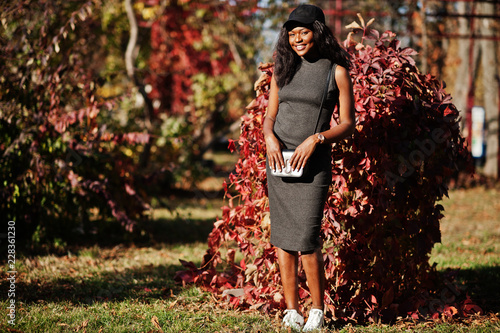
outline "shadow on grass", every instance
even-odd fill
[[[180,194],[185,197],[176,198],[173,204],[168,207],[162,204],[160,208],[171,213],[143,221],[139,221],[132,232],[126,231],[119,221],[111,220],[102,220],[88,221],[86,225],[79,230],[75,230],[70,234],[63,235],[61,246],[48,245],[40,248],[31,249],[19,242],[18,246],[20,254],[27,256],[46,255],[46,254],[65,255],[69,251],[76,253],[82,248],[91,247],[97,245],[103,248],[111,248],[118,245],[153,246],[160,244],[190,244],[200,242],[206,242],[216,220],[213,211],[219,212],[223,204],[221,193],[216,191],[210,199],[190,197],[185,193]],[[192,218],[187,212],[191,209],[197,212]],[[183,214],[175,213],[178,208],[182,210]],[[203,211],[212,211],[204,215]]]
[[[29,283],[18,281],[16,287],[16,294],[19,300],[27,305],[40,302],[54,302],[69,301],[76,304],[92,304],[98,302],[119,302],[127,299],[142,302],[159,299],[167,299],[177,294],[182,290],[182,286],[176,283],[173,278],[176,272],[184,268],[180,265],[147,265],[139,268],[127,269],[120,272],[113,271],[101,272],[96,275],[83,278],[63,277],[48,281],[34,279]]]
[[[112,219],[103,219],[87,220],[74,227],[41,232],[44,238],[43,242],[33,242],[34,237],[17,232],[16,245],[16,255],[30,257],[40,255],[66,255],[69,251],[74,253],[83,248],[97,246],[104,248],[111,248],[118,245],[153,246],[159,244],[188,244],[200,242],[206,242],[216,220],[216,216],[222,216],[223,192],[218,191],[177,191],[169,197],[156,198],[155,209],[151,210],[152,215],[137,221],[132,231],[127,231],[121,223]],[[4,245],[6,250],[5,236],[0,233],[0,246]],[[5,263],[6,259],[0,258],[0,264]],[[196,214],[189,214],[192,209]],[[155,216],[156,211],[161,212]]]
[[[28,282],[18,279],[16,283],[16,294],[19,300],[28,305],[39,302],[55,302],[68,301],[78,304],[91,304],[97,302],[121,301],[131,299],[139,302],[157,299],[167,299],[181,292],[184,287],[174,281],[175,272],[186,269],[181,265],[145,265],[138,267],[124,269],[119,267],[114,268],[115,264],[112,259],[103,257],[96,264],[106,266],[107,270],[101,270],[93,275],[89,274],[83,277],[66,276],[62,274],[58,277],[47,279],[39,279],[35,278]],[[189,218],[173,215],[172,217],[158,218],[141,223],[135,231],[130,233],[124,231],[122,226],[116,221],[95,221],[89,228],[95,232],[88,232],[83,236],[71,238],[61,251],[52,251],[45,253],[36,252],[23,254],[22,256],[31,256],[48,254],[66,256],[68,252],[75,253],[97,247],[99,249],[134,246],[135,247],[169,247],[169,245],[202,243],[206,243],[209,234],[212,230],[215,219],[212,215],[205,217]],[[3,278],[0,282],[0,290],[7,290],[9,282]],[[198,200],[192,200],[187,203],[187,207],[198,205]],[[200,266],[201,256],[194,264]]]
[[[161,218],[141,223],[133,232],[129,233],[123,230],[123,227],[117,222],[99,222],[99,231],[87,238],[73,243],[71,246],[83,247],[97,245],[104,247],[112,247],[120,244],[125,245],[150,246],[161,243],[166,244],[187,244],[199,242],[206,242],[209,234],[212,231],[215,220],[214,218],[199,219],[183,218],[177,217],[172,219]]]
[[[118,302],[129,299],[141,302],[158,299],[167,299],[179,293],[183,290],[182,286],[174,281],[175,272],[186,269],[181,264],[158,265],[143,265],[139,267],[127,268],[118,267],[112,258],[101,257],[101,252],[94,254],[102,259],[91,263],[106,266],[102,271],[100,266],[98,272],[81,277],[57,275],[50,279],[33,279],[28,283],[22,280],[17,281],[16,292],[20,301],[30,304],[41,302],[54,302],[69,301],[76,304],[91,304],[97,302]],[[125,246],[167,248],[171,245],[201,243],[206,243],[209,234],[212,230],[215,219],[212,215],[193,218],[172,214],[171,217],[158,218],[143,222],[131,233],[125,232],[120,224],[114,221],[96,221],[92,227],[98,231],[69,243],[60,254],[67,255],[68,251],[75,253],[97,247],[99,249],[120,247]],[[196,207],[198,200],[185,200],[185,207]],[[6,281],[0,281],[0,289],[6,286]],[[194,264],[199,267],[202,257]]]
[[[464,287],[464,292],[468,294],[474,302],[482,308],[485,313],[500,313],[500,290],[499,286],[500,276],[500,266],[484,266],[468,269],[461,269],[456,273],[455,280],[459,285]]]

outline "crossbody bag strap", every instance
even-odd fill
[[[336,65],[332,65],[330,68],[329,73],[328,71],[327,79],[323,94],[321,104],[320,104],[318,116],[317,120],[313,134],[314,134],[317,132],[317,128],[319,123],[322,111],[323,105],[324,104],[330,83],[333,67]]]

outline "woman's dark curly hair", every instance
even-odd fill
[[[351,66],[350,57],[349,53],[341,46],[329,28],[323,23],[316,20],[313,24],[305,26],[309,29],[313,31],[313,39],[321,57],[329,59],[331,62],[342,66],[349,70]],[[288,32],[287,28],[283,27],[280,32],[275,51],[275,77],[278,87],[281,88],[289,83],[300,67],[301,59],[291,47],[289,43]]]

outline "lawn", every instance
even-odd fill
[[[181,269],[179,258],[199,263],[206,248],[205,239],[215,218],[220,212],[220,199],[207,191],[200,192],[191,199],[176,203],[177,209],[175,213],[162,209],[155,210],[150,232],[155,235],[155,242],[149,244],[97,246],[93,245],[68,250],[64,255],[43,255],[17,258],[16,305],[15,325],[9,325],[5,314],[0,325],[0,332],[235,332],[280,332],[280,318],[264,316],[257,312],[228,310],[218,300],[194,287],[182,287],[173,281],[174,272]],[[468,292],[487,314],[464,321],[444,322],[399,322],[392,325],[348,326],[323,331],[339,332],[500,332],[500,323],[495,313],[500,312],[500,289],[497,284],[500,279],[500,203],[500,188],[471,188],[451,190],[450,198],[443,201],[445,216],[442,222],[442,242],[434,248],[431,258],[441,272],[458,269],[457,282],[463,292]],[[3,293],[7,296],[6,264],[0,286]],[[6,314],[8,303],[3,296],[0,305]]]

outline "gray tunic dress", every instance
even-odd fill
[[[271,225],[271,243],[275,246],[285,250],[306,252],[315,250],[321,246],[320,233],[324,207],[331,179],[331,145],[318,145],[314,153],[310,158],[305,176],[298,178],[291,178],[275,177],[271,173],[267,162],[267,169],[268,191]],[[329,69],[333,66],[328,59],[320,59],[315,62],[309,62],[303,59],[301,66],[289,84],[281,88],[279,92],[279,106],[274,127],[274,133],[287,149],[294,149],[312,134],[329,129],[333,110],[338,101],[338,90],[335,83],[335,64],[333,68],[328,93],[323,108],[317,131],[315,127]]]

